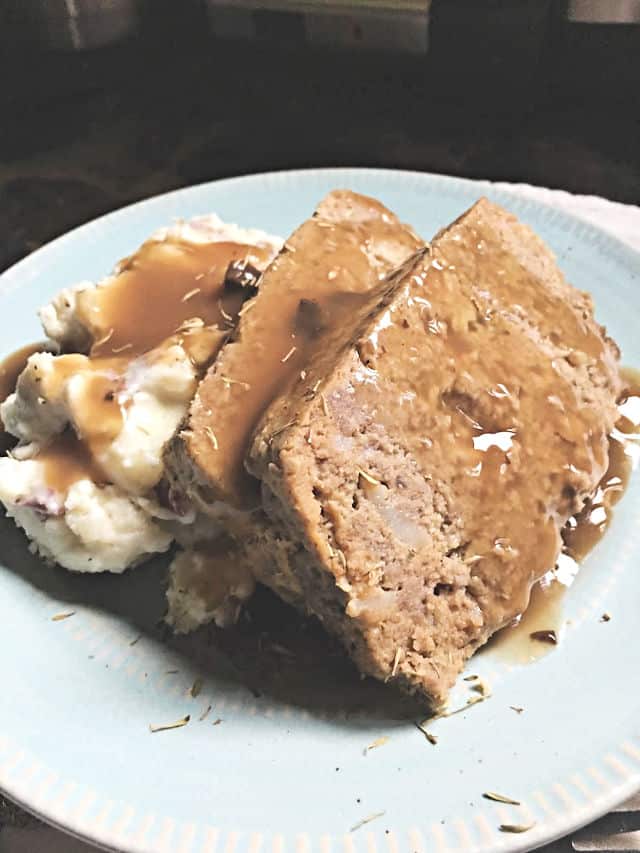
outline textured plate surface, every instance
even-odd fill
[[[0,641],[3,657],[0,688],[0,788],[26,807],[68,830],[115,850],[237,853],[330,851],[396,853],[521,850],[541,844],[597,817],[640,787],[640,645],[638,641],[640,478],[635,476],[604,540],[589,556],[563,604],[568,627],[563,644],[535,664],[513,668],[489,649],[473,661],[469,670],[485,677],[494,689],[491,699],[431,727],[439,742],[434,747],[403,717],[395,698],[357,678],[339,661],[336,676],[319,648],[318,669],[306,664],[261,676],[260,643],[250,646],[250,626],[241,634],[262,689],[256,697],[235,657],[214,649],[207,632],[183,644],[164,640],[154,626],[162,611],[162,564],[146,566],[124,577],[76,578],[31,558],[23,537],[4,520],[0,522]],[[273,174],[228,180],[179,191],[129,207],[75,230],[27,258],[0,277],[0,326],[4,353],[41,336],[35,310],[61,287],[82,279],[100,277],[159,226],[179,218],[214,211],[227,220],[285,235],[309,214],[323,193],[339,185],[375,195],[428,238],[487,191],[475,182],[402,172],[345,169]],[[489,189],[488,194],[534,227],[555,251],[568,280],[594,294],[598,317],[623,347],[623,363],[640,366],[640,256],[589,224],[509,192]],[[192,722],[176,730],[151,735],[148,723],[170,722],[188,714]],[[521,801],[521,807],[491,803],[481,797],[483,791],[497,791]],[[526,834],[508,835],[497,830],[501,823],[535,825]],[[199,676],[204,682],[196,699],[188,691]],[[75,611],[66,621],[50,621],[53,614]],[[365,748],[384,736],[389,740],[371,751]],[[605,610],[613,616],[607,624],[598,620]]]

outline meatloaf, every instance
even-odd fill
[[[316,351],[304,374],[269,406],[256,429],[247,460],[248,470],[261,481],[263,507],[269,521],[246,543],[257,578],[302,610],[313,614],[341,640],[361,671],[441,704],[468,657],[494,633],[527,607],[531,585],[555,564],[561,547],[561,529],[594,491],[608,464],[607,436],[614,423],[620,386],[617,348],[594,319],[590,297],[566,283],[549,249],[531,230],[502,208],[483,199],[437,236],[428,250],[421,250],[370,297],[375,306],[368,312],[344,314],[330,346]],[[264,278],[273,289],[284,272],[282,259]]]
[[[256,508],[260,500],[258,484],[244,471],[244,458],[256,424],[273,398],[286,390],[296,377],[304,383],[305,367],[314,352],[328,347],[330,334],[345,318],[361,311],[363,299],[397,265],[424,243],[378,201],[349,191],[333,191],[321,202],[313,216],[294,232],[262,278],[258,295],[244,307],[235,337],[223,349],[197,390],[186,420],[165,454],[166,466],[174,488],[184,493],[201,512],[219,516],[222,507],[244,510]]]

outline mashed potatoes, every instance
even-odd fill
[[[20,461],[3,457],[0,461],[0,499],[10,515],[31,540],[31,548],[46,559],[60,564],[71,571],[86,572],[121,572],[150,554],[167,551],[173,538],[155,522],[154,518],[115,486],[99,486],[87,479],[82,479],[72,484],[63,495],[49,488],[44,473],[44,465],[36,459]]]
[[[193,513],[180,511],[162,499],[163,449],[184,416],[200,377],[226,338],[242,302],[236,295],[223,304],[227,264],[244,259],[263,268],[278,250],[282,242],[256,230],[244,230],[209,215],[159,231],[137,253],[121,262],[113,274],[98,284],[86,282],[64,290],[39,312],[44,329],[63,354],[44,352],[31,355],[14,391],[0,406],[3,427],[19,441],[10,454],[0,459],[0,501],[42,556],[75,572],[121,572],[152,554],[168,550],[175,530],[195,520]]]

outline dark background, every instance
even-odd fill
[[[8,7],[0,3],[0,225],[0,270],[71,227],[127,203],[174,188],[226,176],[272,169],[329,165],[365,165],[407,168],[489,179],[529,182],[634,203],[640,202],[640,26],[569,24],[561,12],[565,4],[546,0],[434,0],[428,56],[310,49],[305,43],[301,15],[259,12],[255,22],[256,40],[231,42],[214,38],[203,10],[197,3],[154,0],[147,8],[139,32],[123,42],[85,52],[46,49],[20,18],[18,0],[8,0]]]

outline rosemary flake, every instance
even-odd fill
[[[232,316],[224,309],[221,298],[218,301],[218,308],[223,319],[228,323],[233,324],[234,320]]]
[[[189,695],[193,698],[197,698],[201,691],[202,690],[203,682],[202,678],[198,677],[194,681],[189,691]]]
[[[222,718],[217,718],[213,723],[213,724],[211,725],[216,726],[222,723],[223,722]]]
[[[389,740],[389,736],[383,736],[376,739],[364,749],[363,754],[366,755],[370,751],[374,749],[378,748],[386,744]]]
[[[429,658],[427,658],[427,661],[434,671],[436,675],[437,678],[441,678],[440,673],[438,668],[436,664]]]
[[[205,720],[211,711],[212,709],[212,705],[208,705],[208,706],[203,712],[198,719],[201,722]]]
[[[140,634],[137,636],[129,642],[129,646],[132,647],[136,645],[142,637],[144,635]]]
[[[525,709],[523,707],[510,705],[509,707],[517,713],[519,714],[523,713]]]
[[[513,833],[517,834],[526,832],[532,829],[535,823],[527,825],[519,824],[500,824],[499,829],[501,832],[508,833]]]
[[[171,723],[154,725],[155,724],[149,724],[149,729],[151,733],[155,733],[174,729],[183,727],[189,723],[190,719],[190,714],[181,719]]]
[[[380,485],[380,481],[379,481],[371,475],[359,468],[357,470],[358,476],[363,478],[368,483],[375,486]]]
[[[197,317],[194,317],[184,320],[183,323],[176,329],[176,333],[185,332],[190,332],[196,328],[200,328],[204,327],[204,323],[202,319]]]
[[[356,831],[367,824],[385,815],[387,812],[381,812],[375,813],[363,819],[350,828],[351,833]]]
[[[391,672],[391,677],[395,677],[400,661],[403,652],[402,648],[398,647],[395,652],[393,664]]]
[[[269,438],[269,442],[273,441],[273,439],[290,427],[297,424],[297,419],[294,418],[281,426],[274,431]]]
[[[428,742],[433,745],[437,745],[439,739],[435,735],[428,731],[425,727],[426,719],[423,723],[414,722],[414,724],[418,730],[422,733]]]
[[[433,719],[443,718],[447,718],[468,710],[469,708],[486,700],[489,696],[481,695],[476,695],[471,697],[467,700],[466,704],[451,711],[444,711]]]
[[[297,349],[297,347],[293,346],[286,354],[281,360],[281,363],[285,363],[293,356]]]
[[[204,431],[211,444],[216,452],[219,448],[219,444],[216,435],[211,427],[207,426]]]
[[[244,390],[249,390],[251,386],[249,383],[239,380],[234,379],[225,375],[220,374],[220,377],[224,384],[229,387],[233,385],[237,385],[243,387]]]
[[[112,326],[107,333],[102,338],[95,342],[94,346],[97,348],[107,343],[113,336],[115,330]]]
[[[55,615],[51,617],[51,621],[55,622],[62,621],[75,615],[76,611],[69,611],[67,612],[62,612]]]
[[[476,681],[480,678],[479,677],[478,675],[473,674],[463,678],[464,681],[469,682]]]
[[[486,799],[492,801],[516,806],[520,806],[521,802],[507,796],[505,796],[495,792],[487,791],[489,792],[483,792],[482,796]]]
[[[599,622],[608,622],[611,620],[611,616],[608,612],[604,612],[600,618]]]
[[[181,299],[181,302],[186,302],[192,298],[196,295],[201,292],[201,287],[196,287],[184,294]]]

